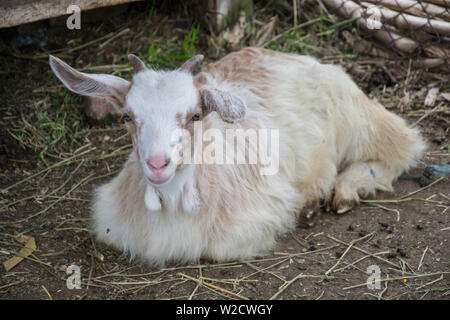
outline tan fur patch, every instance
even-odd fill
[[[119,185],[117,195],[119,197],[120,213],[120,217],[124,223],[128,224],[136,219],[136,215],[140,215],[142,211],[142,201],[135,201],[138,199],[144,199],[144,188],[136,188],[133,192],[138,194],[130,194],[130,186],[134,186],[136,187],[140,185],[141,175],[139,168],[139,164],[134,161],[129,160],[126,164],[124,170],[121,172],[133,173],[131,174],[122,174],[122,183]]]
[[[237,52],[231,53],[218,62],[210,64],[203,71],[210,73],[219,83],[222,80],[226,80],[231,82],[246,83],[251,86],[256,83],[256,87],[260,87],[260,84],[265,82],[270,76],[270,71],[265,66],[264,58],[272,51],[259,48],[248,48]],[[207,81],[205,76],[200,73],[196,81],[198,84],[202,84]]]
[[[126,127],[128,131],[128,132],[131,136],[136,135],[137,131],[137,125],[135,121],[135,117],[134,113],[130,110],[125,110],[124,113],[128,114],[132,120],[130,121],[125,122]]]

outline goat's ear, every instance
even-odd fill
[[[245,118],[246,110],[246,105],[244,101],[239,97],[227,91],[222,90],[214,87],[208,86],[202,86],[199,90],[202,101],[204,107],[207,111],[216,111],[224,121],[228,122],[233,123],[243,120]]]
[[[68,89],[78,94],[85,96],[104,99],[114,105],[114,107],[120,111],[124,106],[127,93],[128,92],[130,83],[122,78],[110,75],[102,74],[88,74],[80,72],[74,69],[60,59],[50,55],[49,58],[49,63],[51,68],[55,74]]]
[[[138,73],[147,69],[147,68],[144,62],[135,55],[133,54],[129,54],[128,57],[130,63],[133,67],[136,73]]]
[[[193,69],[204,59],[204,56],[202,55],[196,55],[185,62],[180,68],[181,71],[185,71],[191,73],[192,73]]]

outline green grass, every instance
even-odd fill
[[[58,157],[65,152],[69,152],[81,144],[76,134],[83,126],[83,117],[79,110],[80,100],[76,95],[63,89],[52,93],[46,93],[50,98],[51,103],[46,103],[38,107],[33,107],[34,111],[33,117],[28,121],[21,121],[21,127],[14,128],[10,129],[20,144],[25,149],[30,149],[37,153],[37,160],[46,163],[46,156]],[[30,101],[24,100],[23,103],[28,104]]]
[[[338,46],[343,53],[343,46],[344,42],[340,39],[338,35],[342,27],[344,27],[349,24],[353,23],[356,19],[348,19],[335,23],[327,17],[320,8],[320,20],[307,29],[294,30],[288,33],[268,46],[271,49],[279,51],[309,55],[313,55],[322,52],[326,48],[332,46]],[[299,25],[302,22],[298,22]]]
[[[155,69],[166,68],[176,68],[183,62],[195,55],[195,46],[198,36],[200,27],[197,23],[190,28],[188,34],[184,38],[182,44],[174,44],[169,41],[165,43],[158,43],[152,40],[150,45],[144,57],[148,61],[150,61],[150,67]]]
[[[151,23],[155,12],[155,0],[153,0],[152,3],[152,5],[149,11],[148,16],[146,20],[146,24],[147,28]]]
[[[314,42],[307,36],[303,36],[300,32],[296,31],[298,32],[293,32],[286,35],[281,38],[276,42],[269,45],[269,48],[274,50],[292,53],[304,54],[305,55],[311,54],[318,50],[314,45]]]

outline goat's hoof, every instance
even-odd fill
[[[320,207],[318,203],[314,203],[314,204],[307,205],[301,210],[298,221],[300,226],[304,228],[310,228],[314,227],[321,216],[321,214]]]
[[[354,200],[350,200],[344,199],[343,200],[335,201],[332,208],[335,213],[339,215],[347,213],[353,209],[356,205],[356,203]]]

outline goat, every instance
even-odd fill
[[[151,71],[134,54],[128,57],[136,72],[131,82],[116,76],[78,72],[56,57],[50,56],[50,66],[56,75],[69,90],[84,96],[108,101],[115,112],[122,114],[134,148],[119,175],[97,189],[93,203],[93,229],[97,239],[157,266],[163,266],[169,263],[193,263],[201,258],[216,261],[243,259],[264,254],[273,247],[278,237],[294,229],[300,216],[318,211],[317,202],[324,198],[338,215],[347,212],[359,203],[360,197],[366,197],[378,190],[392,191],[392,183],[402,172],[415,165],[427,146],[417,129],[409,127],[404,120],[365,95],[340,67],[319,63],[315,58],[257,48],[245,48],[207,66],[195,76],[191,70],[204,58],[200,54],[188,60],[177,71]],[[199,123],[205,128],[224,132],[229,129],[256,130],[270,128],[279,130],[278,171],[274,174],[260,175],[261,164],[178,164],[172,158],[175,148],[180,148],[171,137],[174,130],[186,129],[195,142],[199,134],[193,127]],[[244,138],[236,146],[242,150],[249,149]],[[181,152],[188,151],[186,145],[181,145]]]

